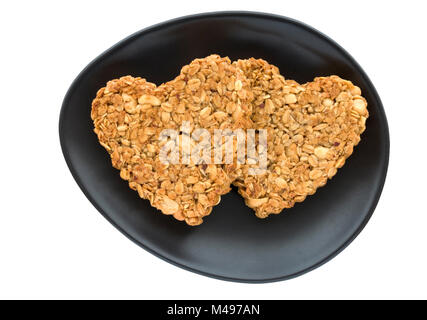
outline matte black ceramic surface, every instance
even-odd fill
[[[229,12],[204,14],[175,19],[138,32],[108,50],[88,65],[75,80],[64,99],[59,123],[61,144],[66,161],[75,179],[85,194],[97,209],[124,234],[150,252],[176,265],[198,273],[226,280],[249,282],[264,282],[282,280],[302,274],[329,260],[349,244],[367,223],[378,201],[386,175],[389,152],[389,140],[387,122],[381,102],[374,87],[360,66],[337,44],[311,27],[287,18],[266,14]],[[358,85],[367,99],[370,116],[361,143],[337,175],[315,194],[293,208],[263,220],[256,218],[235,190],[226,195],[200,227],[190,227],[158,212],[145,200],[140,199],[119,176],[119,172],[112,167],[108,153],[98,144],[90,116],[91,102],[97,92],[108,80],[127,75],[140,76],[159,85],[174,78],[183,66],[195,58],[207,56],[213,52],[233,59],[255,57],[264,59],[277,66],[285,77],[303,83],[311,80],[316,76],[338,75]]]

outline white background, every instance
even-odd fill
[[[225,299],[376,298],[427,298],[427,256],[426,163],[427,97],[425,32],[427,28],[424,1],[255,1],[102,1],[9,1],[3,3],[0,13],[0,80],[1,130],[0,273],[0,298],[115,298],[148,299],[190,299],[221,298]],[[320,268],[293,280],[269,284],[238,284],[207,278],[175,267],[155,257],[128,240],[100,215],[84,196],[71,176],[61,153],[58,135],[58,118],[63,97],[74,78],[95,57],[118,41],[138,30],[166,20],[188,14],[221,10],[245,10],[269,12],[295,18],[313,26],[341,44],[362,65],[380,94],[388,117],[391,137],[391,151],[389,171],[383,193],[373,217],[358,238],[338,256]]]

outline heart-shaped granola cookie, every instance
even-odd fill
[[[317,78],[312,82],[301,85],[280,75],[278,68],[260,59],[253,59],[239,60],[233,64],[243,71],[250,82],[254,97],[252,118],[255,129],[267,129],[267,169],[264,173],[255,175],[248,172],[255,165],[245,165],[240,168],[239,178],[233,183],[239,187],[239,192],[245,199],[246,204],[253,209],[258,217],[263,218],[273,213],[279,213],[285,208],[289,208],[302,201],[309,195],[314,194],[317,188],[326,184],[327,180],[333,177],[353,151],[353,147],[359,143],[361,134],[365,129],[365,122],[368,116],[366,100],[361,96],[361,90],[350,82],[335,76]]]
[[[248,82],[242,71],[232,64],[229,59],[213,55],[203,59],[197,59],[182,68],[180,75],[170,82],[157,86],[141,78],[125,77],[108,82],[107,86],[99,90],[93,102],[91,115],[99,141],[110,154],[113,166],[120,170],[120,176],[129,182],[129,186],[138,192],[139,196],[150,201],[151,205],[179,220],[185,220],[188,225],[202,224],[202,218],[210,213],[213,206],[219,203],[221,196],[230,190],[232,172],[236,166],[200,161],[196,162],[183,150],[184,140],[193,144],[193,133],[200,128],[212,134],[215,129],[244,129],[253,127],[250,118],[252,97]],[[169,162],[162,160],[162,152],[166,148],[169,152],[163,153],[163,157],[168,157]],[[169,139],[162,139],[164,132],[169,135]],[[206,143],[211,146],[211,139]]]

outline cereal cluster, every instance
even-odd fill
[[[92,103],[91,116],[99,142],[110,154],[113,166],[119,170],[121,178],[128,181],[130,188],[137,191],[140,197],[149,200],[152,206],[190,225],[199,225],[220,201],[220,197],[229,191],[232,183],[237,186],[247,205],[255,210],[257,216],[262,218],[302,201],[335,174],[352,152],[365,128],[365,122],[368,115],[366,100],[361,96],[360,89],[351,83],[336,76],[317,78],[312,82],[302,85],[281,76],[277,68],[260,59],[239,60],[233,63],[228,58],[212,55],[202,59],[197,59],[183,67],[179,75],[173,80],[158,86],[143,79],[129,76],[109,81],[105,87],[100,89]],[[267,171],[260,175],[250,175],[251,164],[240,164],[236,161],[230,164],[216,164],[212,161],[165,163],[158,157],[165,146],[170,150],[178,150],[182,158],[185,154],[182,141],[189,139],[192,144],[198,143],[188,134],[199,128],[205,129],[212,135],[216,129],[267,129],[268,161]],[[171,129],[180,134],[168,140],[160,138],[165,129]],[[206,148],[223,142],[208,140]],[[183,123],[189,123],[189,132],[182,132]]]

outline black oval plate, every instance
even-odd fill
[[[324,263],[336,255],[354,239],[370,218],[378,201],[385,180],[389,154],[389,137],[387,121],[379,96],[365,73],[353,58],[331,39],[303,23],[276,15],[245,12],[220,12],[183,17],[142,30],[115,45],[93,61],[81,72],[70,88],[63,102],[59,125],[61,145],[67,163],[77,183],[94,206],[120,231],[146,250],[167,261],[181,267],[204,275],[226,280],[246,282],[265,282],[283,280],[300,275]],[[201,226],[191,227],[159,212],[150,206],[148,201],[140,199],[119,176],[119,172],[111,166],[109,156],[97,141],[90,116],[91,102],[97,92],[108,80],[126,75],[141,76],[158,85],[175,77],[183,66],[195,58],[206,56],[213,53],[229,56],[231,60],[250,57],[263,58],[277,66],[285,77],[302,83],[313,80],[315,76],[338,75],[358,85],[367,99],[370,116],[361,142],[346,164],[332,180],[305,201],[282,213],[263,220],[256,218],[235,190],[226,195]]]

